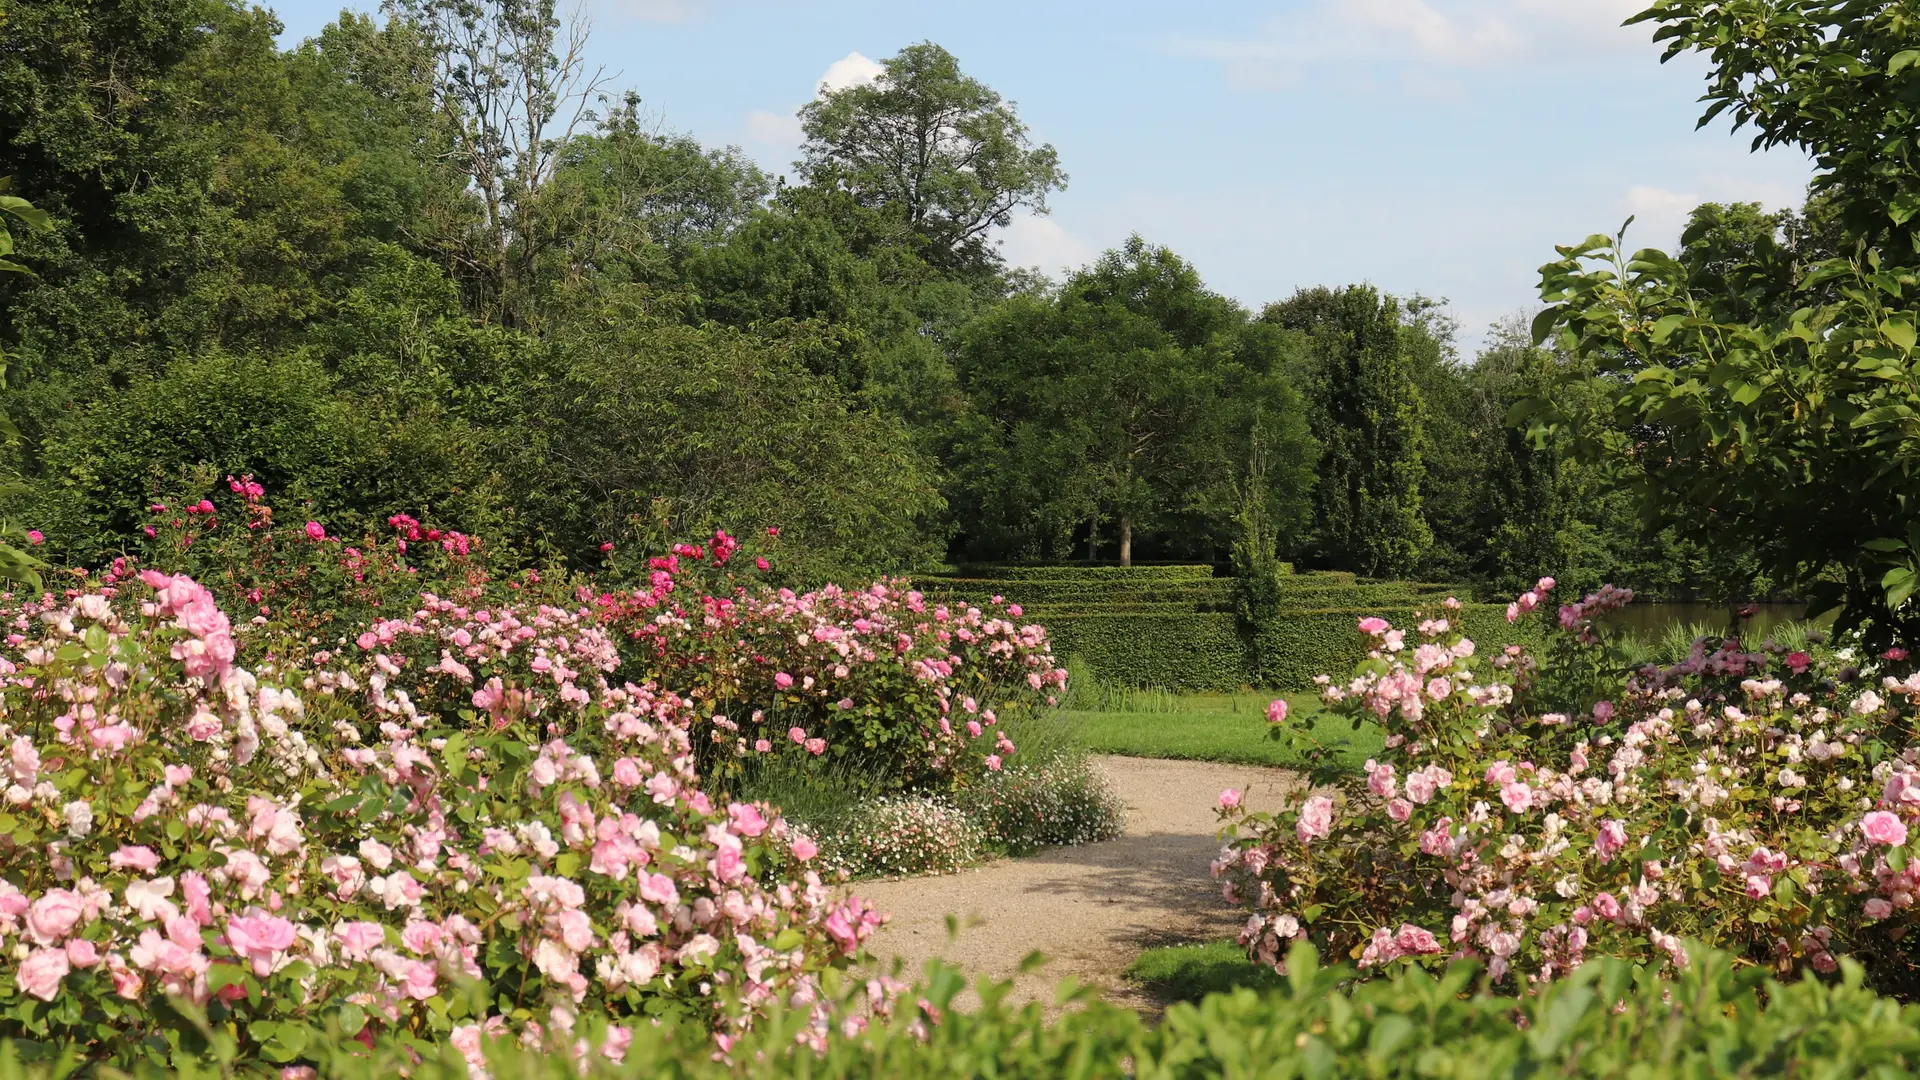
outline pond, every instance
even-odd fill
[[[1763,643],[1773,627],[1803,618],[1807,607],[1804,603],[1764,603],[1745,605],[1728,605],[1697,602],[1642,603],[1636,602],[1605,615],[1603,621],[1608,625],[1629,631],[1643,640],[1658,640],[1672,627],[1704,624],[1724,634],[1729,627],[1740,626],[1739,636],[1749,645]],[[1830,625],[1836,613],[1829,610],[1814,621],[1820,625]],[[1743,619],[1736,618],[1736,611],[1750,610],[1751,614]]]

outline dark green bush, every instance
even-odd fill
[[[980,604],[998,595],[1027,607],[1094,602],[1118,603],[1231,604],[1233,580],[1228,578],[1135,582],[1104,580],[1077,581],[1069,579],[1041,580],[995,579],[917,578],[915,584],[931,597]]]
[[[655,1077],[671,1080],[892,1077],[940,1080],[991,1076],[1010,1080],[1133,1076],[1139,1080],[1231,1078],[1409,1077],[1508,1080],[1538,1076],[1713,1080],[1722,1077],[1907,1078],[1920,1066],[1920,1009],[1866,991],[1860,966],[1846,960],[1836,981],[1775,982],[1762,967],[1735,968],[1725,955],[1695,948],[1691,967],[1670,982],[1617,959],[1597,959],[1523,997],[1498,996],[1476,989],[1477,968],[1460,964],[1436,976],[1415,967],[1391,978],[1350,985],[1351,969],[1319,967],[1310,947],[1300,947],[1289,957],[1289,974],[1264,993],[1241,989],[1171,1006],[1157,1027],[1083,989],[1063,996],[1068,1008],[1049,1023],[1043,1004],[1009,1005],[1007,984],[981,983],[978,1009],[951,1008],[964,980],[950,968],[934,968],[927,984],[904,996],[894,1015],[855,1035],[833,1030],[819,1053],[800,1044],[805,1017],[778,1014],[732,1044],[729,1061],[714,1061],[710,1035],[678,1025],[639,1025],[622,1065],[596,1060],[584,1074],[567,1054],[494,1047],[487,1067],[496,1080]],[[449,1046],[385,1044],[370,1051],[348,1038],[315,1032],[302,1055],[324,1076],[350,1080],[458,1080],[467,1070]],[[47,1068],[21,1068],[8,1046],[0,1055],[0,1080],[60,1076]],[[203,1073],[140,1070],[136,1077],[222,1075],[211,1067]]]
[[[1196,581],[1212,579],[1215,575],[1213,566],[1203,564],[1136,565],[1128,567],[1080,564],[1035,565],[962,564],[955,567],[954,576],[960,578],[990,578],[1025,581],[1069,580],[1074,581],[1149,582]]]
[[[1227,613],[1200,614],[1175,612],[1168,614],[1127,614],[1055,615],[1043,621],[1052,637],[1056,657],[1077,658],[1089,665],[1103,681],[1122,685],[1153,686],[1177,691],[1232,690],[1248,683],[1248,650],[1235,615]]]

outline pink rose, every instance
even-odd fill
[[[1887,811],[1874,811],[1865,815],[1860,823],[1861,832],[1870,840],[1884,845],[1897,846],[1904,844],[1907,839],[1907,827],[1899,817]]]
[[[767,822],[757,808],[751,805],[731,802],[728,807],[728,813],[733,830],[749,838],[760,836],[767,829]]]
[[[774,675],[774,680],[776,687],[782,690],[790,689],[794,685],[794,680],[792,676],[785,672],[779,672]]]
[[[1864,912],[1867,918],[1878,920],[1886,918],[1893,913],[1893,905],[1885,899],[1880,897],[1874,897],[1867,900],[1864,906]]]
[[[1234,789],[1229,788],[1221,791],[1217,801],[1219,808],[1223,810],[1232,810],[1237,808],[1241,805],[1242,797],[1240,792]]]
[[[1390,628],[1390,623],[1385,619],[1375,616],[1359,618],[1357,625],[1360,632],[1370,636],[1378,636]]]
[[[636,879],[639,883],[639,891],[643,899],[653,903],[668,905],[677,904],[679,897],[676,884],[670,876],[662,873],[645,875],[637,875]]]
[[[1397,823],[1403,823],[1409,820],[1413,809],[1413,804],[1404,799],[1396,798],[1388,803],[1388,816]]]
[[[122,846],[109,859],[110,866],[114,869],[133,869],[143,873],[151,872],[159,865],[160,859],[157,853],[145,846]]]
[[[1624,823],[1616,819],[1608,819],[1601,823],[1593,845],[1595,852],[1604,860],[1610,859],[1626,846],[1627,836]]]
[[[825,739],[816,737],[807,739],[804,744],[804,747],[808,753],[818,756],[825,752],[827,745]]]
[[[1296,835],[1303,845],[1314,839],[1324,838],[1330,835],[1332,821],[1333,801],[1325,796],[1313,796],[1306,800],[1301,809],[1296,825]]]
[[[324,528],[317,521],[308,521],[305,526],[305,533],[311,539],[317,541],[324,540],[326,536]]]
[[[1514,813],[1524,813],[1533,807],[1534,790],[1524,783],[1511,782],[1502,786],[1500,796],[1503,803]]]
[[[638,762],[630,757],[624,757],[617,760],[614,764],[612,775],[613,782],[619,786],[629,788],[638,787],[646,781]]]
[[[44,1001],[51,1001],[58,994],[62,980],[70,972],[70,962],[67,953],[62,949],[44,948],[33,951],[21,964],[18,974],[19,987],[27,993]]]
[[[794,726],[789,729],[788,735],[792,742],[796,744],[804,744],[807,739],[807,734],[804,728],[798,726]]]
[[[27,930],[36,943],[45,946],[55,945],[79,924],[85,912],[85,905],[77,893],[62,889],[53,889],[34,901],[27,912]]]
[[[334,939],[349,958],[357,961],[364,960],[373,949],[385,943],[385,930],[380,924],[362,921],[340,923],[333,931]]]
[[[1267,708],[1267,719],[1270,724],[1277,724],[1285,721],[1289,711],[1289,703],[1284,699],[1274,699]]]
[[[81,938],[73,938],[66,943],[65,951],[72,966],[79,968],[90,968],[100,963],[103,958],[94,942]]]
[[[791,843],[790,849],[794,857],[801,862],[811,861],[818,853],[818,848],[816,843],[805,835],[795,836]]]
[[[272,973],[274,961],[278,954],[292,947],[296,939],[295,928],[289,920],[276,916],[261,914],[233,917],[228,922],[226,936],[227,944],[240,956],[250,960],[255,974],[263,977]]]
[[[1603,918],[1610,920],[1617,920],[1621,913],[1621,907],[1617,899],[1607,892],[1602,892],[1596,896],[1592,905],[1594,911]]]

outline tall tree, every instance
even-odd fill
[[[996,262],[989,240],[992,228],[1006,225],[1018,208],[1045,214],[1049,193],[1064,188],[1067,178],[1051,145],[1034,146],[1014,107],[984,83],[963,73],[956,58],[938,45],[922,41],[883,62],[884,71],[870,83],[824,92],[800,111],[806,139],[798,168],[807,185],[848,195],[853,207],[868,213],[860,224],[886,241],[901,233],[930,264],[947,269],[978,267]]]
[[[1408,575],[1417,567],[1434,537],[1422,513],[1422,404],[1403,342],[1403,310],[1397,301],[1370,286],[1357,285],[1338,290],[1312,289],[1266,309],[1265,319],[1308,335],[1311,343],[1306,375],[1314,403],[1314,434],[1322,447],[1314,525],[1319,557],[1333,565],[1380,577]]]
[[[593,105],[607,83],[602,69],[588,67],[584,52],[590,27],[582,11],[564,23],[557,15],[555,0],[389,0],[388,9],[420,30],[437,61],[432,89],[460,171],[468,178],[481,212],[477,229],[453,252],[483,314],[509,325],[523,325],[532,318],[530,293],[549,231],[541,229],[542,196],[574,139],[596,121]]]
[[[967,439],[954,455],[965,493],[958,496],[975,555],[1064,554],[1071,543],[1096,559],[1104,542],[1115,543],[1121,564],[1131,564],[1137,535],[1147,534],[1160,551],[1215,557],[1231,544],[1252,440],[1268,443],[1257,484],[1269,519],[1286,526],[1306,478],[1294,467],[1308,457],[1298,401],[1280,373],[1268,339],[1253,331],[1245,311],[1204,287],[1196,271],[1171,251],[1136,238],[1075,275],[1056,293],[1024,294],[982,317],[963,333],[959,348],[961,380],[980,415],[962,428]]]

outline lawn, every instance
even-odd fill
[[[1161,692],[1108,694],[1102,708],[1063,710],[1081,743],[1094,752],[1137,756],[1285,766],[1301,765],[1301,757],[1284,741],[1270,740],[1265,708],[1275,695],[1257,692],[1174,695]],[[1348,720],[1327,713],[1313,694],[1286,695],[1290,705],[1290,724],[1308,723],[1315,739],[1339,749],[1334,764],[1357,772],[1365,759],[1380,752],[1383,737],[1376,725],[1364,724],[1356,731]]]
[[[1252,962],[1242,947],[1230,940],[1210,943],[1152,948],[1141,954],[1126,970],[1127,977],[1163,1006],[1182,1001],[1197,1002],[1209,993],[1230,991],[1243,986],[1258,990],[1282,985],[1282,978],[1271,969]]]

